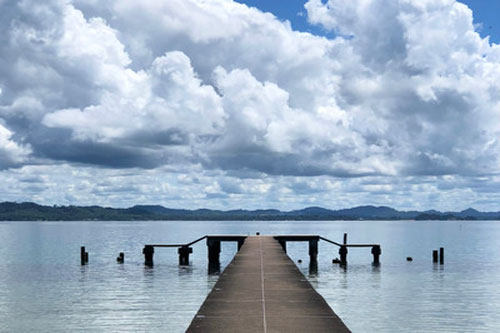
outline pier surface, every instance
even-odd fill
[[[345,332],[350,331],[319,294],[315,290],[285,253],[278,241],[269,236],[253,236],[246,239],[241,249],[220,276],[214,287],[191,322],[187,332]]]

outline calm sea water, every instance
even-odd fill
[[[192,222],[0,222],[0,332],[183,332],[218,278],[207,274],[206,246],[204,242],[195,245],[190,267],[178,267],[176,249],[156,249],[154,269],[144,268],[141,249],[145,243],[185,243],[206,234],[255,234],[256,230],[264,234],[318,234],[340,242],[344,232],[349,233],[349,243],[380,243],[382,247],[381,267],[372,267],[370,249],[349,249],[347,270],[331,263],[339,248],[320,241],[319,268],[316,274],[309,274],[307,243],[289,243],[287,252],[294,260],[303,259],[299,267],[319,292],[353,332],[500,332],[500,222],[411,222],[405,221],[371,222]],[[236,251],[236,244],[223,244],[221,258],[223,267],[229,263]],[[432,264],[432,250],[445,247],[445,266]],[[84,244],[90,256],[89,266],[80,266],[80,248]],[[125,265],[116,264],[115,259],[119,252],[125,252]],[[406,262],[406,256],[413,256],[414,262]]]

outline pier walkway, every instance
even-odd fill
[[[341,320],[333,311],[326,302],[314,289],[286,254],[279,242],[271,236],[248,236],[232,261],[221,274],[216,284],[193,319],[187,332],[338,332],[350,332]]]

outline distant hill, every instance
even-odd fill
[[[220,210],[201,209],[193,210],[167,208],[160,205],[138,205],[128,208],[114,208],[95,206],[45,206],[29,202],[22,203],[4,202],[0,204],[0,221],[35,221],[39,220],[62,221],[83,221],[87,220],[108,221],[114,220],[118,221],[135,220],[244,220],[310,220],[500,220],[500,212],[480,212],[474,209],[470,208],[460,212],[442,212],[431,210],[421,212],[417,211],[399,211],[390,207],[380,206],[360,206],[347,209],[331,210],[320,207],[308,207],[300,210],[282,211],[273,209],[263,210],[245,210],[241,209],[224,211]]]

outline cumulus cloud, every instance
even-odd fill
[[[0,170],[10,167],[22,165],[22,164],[27,158],[30,152],[29,147],[19,144],[12,139],[13,133],[6,128],[0,123]]]
[[[500,114],[498,92],[500,85],[498,69],[498,45],[491,45],[487,39],[482,39],[474,29],[471,11],[464,5],[454,0],[432,1],[373,1],[369,0],[349,1],[329,1],[325,4],[318,0],[310,0],[306,5],[310,21],[349,36],[349,43],[362,58],[361,63],[369,70],[348,83],[344,96],[351,96],[350,104],[361,105],[382,120],[385,127],[383,135],[404,163],[399,173],[422,174],[462,174],[498,172],[498,118]],[[374,88],[361,95],[352,84],[362,83]]]
[[[71,139],[76,143],[86,145],[96,145],[109,151],[127,149],[130,154],[140,157],[135,162],[133,158],[125,160],[122,166],[136,166],[155,167],[163,164],[180,162],[172,159],[172,155],[181,160],[193,159],[192,148],[198,140],[218,134],[216,130],[224,125],[224,114],[219,97],[211,86],[203,85],[193,71],[189,59],[182,52],[170,52],[163,56],[156,58],[148,72],[135,73],[132,70],[127,82],[123,82],[127,87],[126,91],[104,92],[99,104],[89,106],[83,109],[64,109],[49,113],[43,119],[43,124],[51,128],[62,128],[71,130]],[[144,159],[141,153],[150,157]]]
[[[40,163],[70,163],[117,168],[169,169],[176,172],[195,167],[211,172],[279,177],[331,176],[344,178],[399,177],[488,177],[499,172],[500,96],[500,47],[476,33],[471,10],[456,0],[311,0],[305,4],[309,22],[335,32],[337,37],[331,39],[291,30],[289,22],[282,22],[272,15],[230,0],[111,1],[63,0],[38,1],[0,2],[0,69],[0,154],[3,168]],[[216,175],[210,188],[214,195],[227,190],[227,198],[243,193],[250,187],[227,180],[219,182]],[[313,191],[319,187],[299,180],[290,191]],[[385,183],[365,188],[372,193],[389,193]]]

